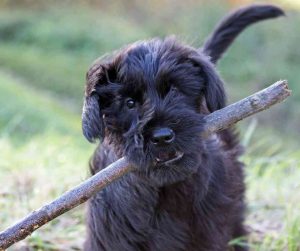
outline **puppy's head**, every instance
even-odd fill
[[[163,40],[155,39],[150,41],[138,42],[125,48],[112,57],[96,62],[87,73],[87,81],[82,119],[83,123],[83,133],[89,141],[106,138],[111,142],[119,156],[124,155],[137,166],[139,173],[154,183],[160,185],[173,183],[184,179],[196,171],[199,167],[199,163],[205,159],[205,143],[201,138],[201,131],[204,123],[203,118],[206,113],[222,108],[225,104],[225,95],[222,82],[208,58],[195,49],[180,43],[172,38]]]

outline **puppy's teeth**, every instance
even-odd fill
[[[180,157],[184,155],[183,154],[182,152],[176,152],[176,157]]]

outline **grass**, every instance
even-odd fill
[[[78,109],[83,95],[84,79],[85,73],[84,69],[88,67],[88,63],[86,63],[86,67],[83,69],[81,58],[70,55],[66,55],[59,52],[42,50],[42,49],[31,46],[19,45],[5,44],[0,44],[0,50],[1,52],[0,57],[1,61],[0,66],[8,71],[16,73],[22,78],[24,78],[28,84],[35,88],[49,92],[58,97],[66,99],[66,98],[73,103],[76,102]]]
[[[88,176],[87,161],[92,151],[92,147],[81,137],[80,119],[78,115],[67,110],[55,100],[47,95],[34,90],[8,74],[0,72],[0,82],[7,85],[0,85],[1,100],[2,104],[1,108],[0,135],[0,146],[2,158],[0,164],[0,179],[2,186],[0,193],[0,205],[1,211],[0,215],[1,229],[7,227],[15,221],[23,217],[31,211],[38,208],[61,194],[69,188],[77,184]],[[34,250],[52,250],[50,246],[60,250],[71,250],[71,246],[80,247],[84,235],[83,220],[83,208],[74,211],[52,222],[31,236],[26,242],[35,247]],[[18,245],[11,250],[18,250]]]
[[[48,202],[86,178],[88,174],[87,162],[95,146],[88,144],[81,134],[80,119],[85,71],[95,58],[108,51],[114,50],[125,44],[135,40],[175,33],[198,47],[227,7],[221,6],[216,7],[203,6],[181,6],[181,11],[173,18],[176,9],[168,8],[163,4],[159,6],[160,11],[146,4],[137,11],[135,6],[124,8],[115,7],[100,10],[87,7],[49,8],[33,11],[21,9],[8,10],[2,9],[0,15],[0,145],[1,153],[0,168],[0,229],[7,227],[30,212]],[[260,24],[250,29],[240,37],[218,67],[226,81],[231,100],[236,100],[248,95],[281,78],[288,78],[294,95],[287,102],[261,114],[257,120],[247,120],[241,124],[242,140],[247,150],[243,160],[246,164],[247,199],[248,207],[246,223],[251,233],[249,243],[251,250],[292,251],[300,251],[300,162],[298,138],[300,88],[298,84],[298,67],[300,63],[299,36],[296,31],[300,22],[300,15],[295,12],[289,12],[289,18]],[[37,231],[24,241],[13,246],[10,250],[22,250],[22,247],[30,247],[30,250],[80,250],[84,237],[84,205],[57,219]],[[231,242],[243,244],[243,239],[238,239]]]
[[[265,150],[261,151],[260,157],[251,155],[251,148],[256,148],[254,143],[252,147],[250,145],[248,154],[244,157],[244,161],[247,167],[246,172],[248,210],[249,210],[246,223],[249,227],[250,234],[250,244],[253,250],[268,250],[275,251],[279,250],[298,251],[300,248],[300,212],[299,208],[300,188],[299,180],[300,176],[299,165],[300,167],[300,151],[290,151],[284,152],[282,144],[270,149],[264,146]],[[271,142],[270,141],[266,144],[269,146]]]

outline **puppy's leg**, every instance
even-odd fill
[[[87,226],[87,232],[83,250],[86,251],[106,251],[105,245],[101,241],[102,238],[98,238],[105,232],[102,228],[106,228],[103,222],[103,206],[101,203],[104,201],[101,198],[100,194],[97,194],[90,199],[89,199],[88,203],[86,224]],[[95,174],[116,160],[117,158],[114,153],[114,152],[105,141],[100,145],[99,144],[94,154],[90,161],[90,171],[93,176]]]
[[[87,237],[85,241],[83,250],[86,251],[106,251],[106,250],[101,242],[97,236],[97,232],[99,231],[97,228],[97,219],[95,219],[95,213],[91,212],[98,206],[92,204],[95,204],[92,200],[88,202],[87,224]]]
[[[246,237],[247,236],[247,232],[243,224],[242,220],[238,222],[237,221],[234,227],[233,234],[233,239],[238,238]],[[233,248],[234,251],[248,251],[249,249],[247,245],[247,241],[245,238],[245,240],[243,239],[241,244],[238,245],[234,245]]]

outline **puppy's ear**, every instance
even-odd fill
[[[220,77],[215,70],[213,65],[209,63],[208,65],[207,63],[202,66],[202,68],[206,77],[206,85],[204,91],[204,93],[208,107],[211,112],[218,110],[226,106],[226,98],[223,81],[222,81]]]
[[[204,87],[203,92],[206,102],[207,107],[211,113],[212,112],[218,110],[226,106],[226,96],[224,88],[224,84],[217,72],[214,66],[210,61],[209,58],[199,53],[198,55],[192,57],[194,64],[196,63],[201,70],[202,73],[205,81],[204,82]]]
[[[104,124],[102,116],[100,111],[100,107],[99,96],[95,93],[94,93],[89,96],[86,96],[83,107],[82,118],[82,128],[84,136],[91,142],[94,142],[98,137],[101,141],[104,137]]]
[[[82,128],[84,136],[91,142],[93,142],[97,139],[103,140],[105,132],[102,110],[103,107],[101,107],[102,103],[101,97],[99,93],[99,90],[106,86],[108,86],[110,82],[109,77],[109,73],[114,69],[112,64],[102,64],[97,62],[88,70],[86,77],[86,83],[85,98],[83,106],[82,119]]]

